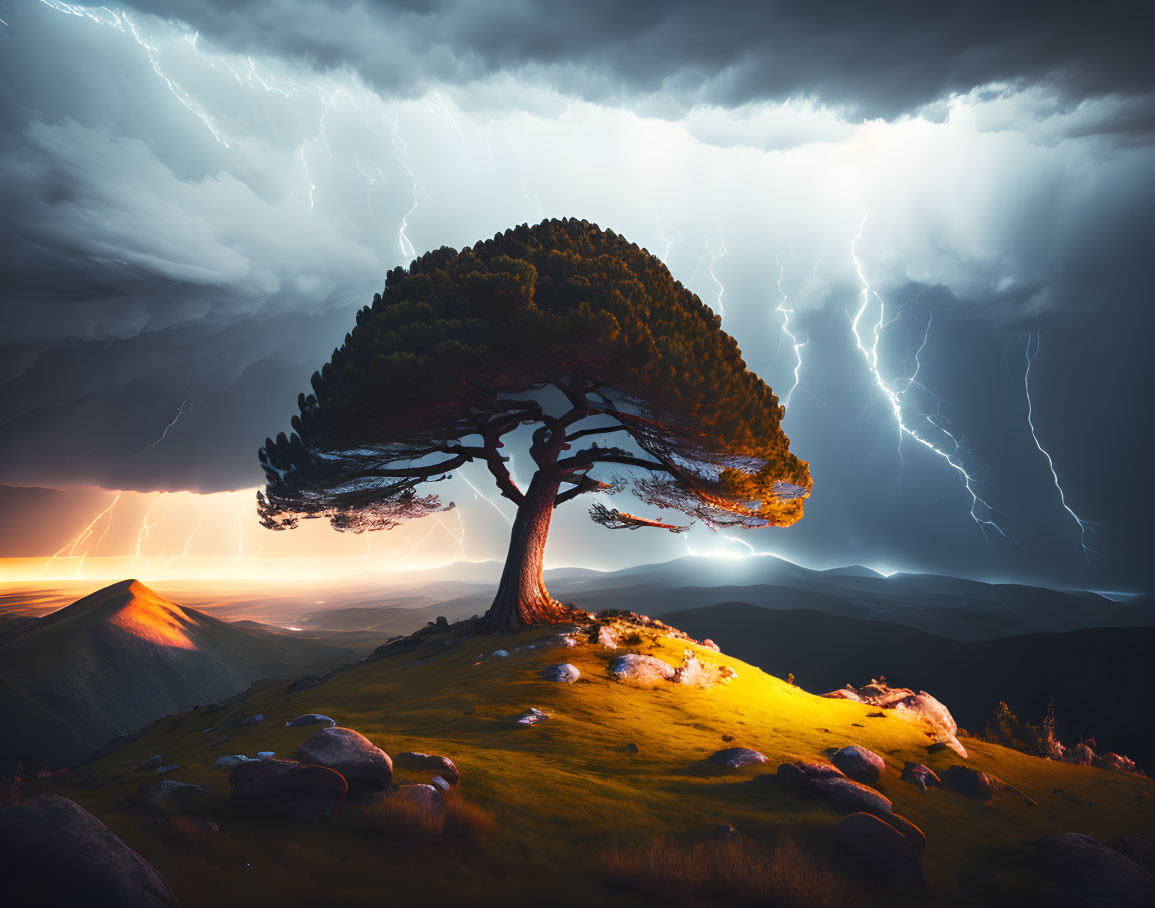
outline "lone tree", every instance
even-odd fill
[[[553,509],[584,494],[631,489],[643,503],[697,518],[713,528],[787,526],[800,519],[811,484],[808,465],[791,454],[779,423],[784,412],[770,388],[746,368],[735,340],[721,330],[719,317],[672,277],[661,261],[623,238],[587,222],[568,219],[515,228],[461,251],[442,247],[388,273],[384,292],[357,313],[355,328],[311,382],[313,393],[300,395],[292,433],[268,440],[258,454],[269,483],[257,497],[261,524],[272,529],[293,528],[300,518],[327,517],[338,531],[378,530],[449,508],[434,494],[418,494],[418,485],[443,480],[469,461],[484,462],[502,495],[518,507],[501,581],[482,628],[495,633],[569,619],[572,612],[549,595],[542,578],[543,554]],[[518,488],[506,466],[503,437],[524,425],[534,425],[528,452],[537,469],[526,488]],[[592,520],[611,529],[660,528],[676,532],[688,527],[625,513],[599,502],[589,508]]]

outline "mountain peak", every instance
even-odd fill
[[[196,646],[187,631],[198,623],[196,615],[173,603],[136,579],[127,579],[107,586],[49,616],[53,622],[75,621],[107,624],[155,646],[193,650]]]

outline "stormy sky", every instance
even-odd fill
[[[287,424],[297,397],[392,268],[440,245],[460,247],[519,223],[564,216],[586,218],[645,246],[721,315],[750,364],[788,404],[785,428],[816,479],[805,519],[794,528],[739,534],[612,534],[589,523],[579,502],[558,511],[547,557],[552,563],[615,566],[696,551],[772,551],[817,567],[849,563],[1108,589],[1152,589],[1153,306],[1151,237],[1155,237],[1155,23],[1143,4],[984,3],[761,3],[355,2],[351,0],[181,0],[96,8],[49,0],[7,0],[0,16],[0,484],[55,489],[35,531],[35,492],[0,495],[0,555],[51,554],[120,490],[213,493],[260,485],[256,447]],[[459,504],[456,549],[470,557],[502,557],[509,518],[465,482],[490,491],[479,469],[437,490]]]

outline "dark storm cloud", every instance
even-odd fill
[[[1047,84],[1070,101],[1115,94],[1145,95],[1155,91],[1150,35],[1155,28],[1155,10],[1150,4],[1130,2],[919,2],[702,2],[695,0],[560,3],[529,0],[414,2],[350,2],[346,0],[135,0],[138,8],[186,20],[214,42],[234,49],[298,57],[320,67],[350,67],[378,89],[408,93],[438,79],[453,84],[501,72],[522,73],[594,100],[630,101],[640,95],[668,94],[676,106],[709,103],[729,105],[803,97],[845,107],[852,115],[892,117],[989,83]]]

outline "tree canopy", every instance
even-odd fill
[[[294,527],[299,518],[327,517],[338,530],[380,530],[443,508],[438,495],[417,490],[475,459],[486,463],[502,495],[521,506],[526,498],[507,473],[501,438],[523,424],[536,423],[531,454],[539,470],[549,470],[566,489],[554,497],[551,507],[585,493],[629,488],[646,504],[683,513],[713,526],[788,526],[800,518],[812,483],[807,464],[792,454],[781,424],[783,409],[769,386],[747,368],[735,341],[721,329],[720,318],[672,276],[659,259],[614,233],[581,220],[565,219],[520,226],[461,250],[444,247],[388,272],[384,290],[356,315],[356,325],[312,381],[312,393],[300,395],[290,434],[267,440],[259,455],[269,483],[258,499],[261,522],[272,530]],[[683,525],[636,516],[597,504],[590,516],[605,527],[684,529]],[[551,388],[565,396],[567,412],[550,414],[538,392]],[[621,432],[629,448],[576,440]]]

